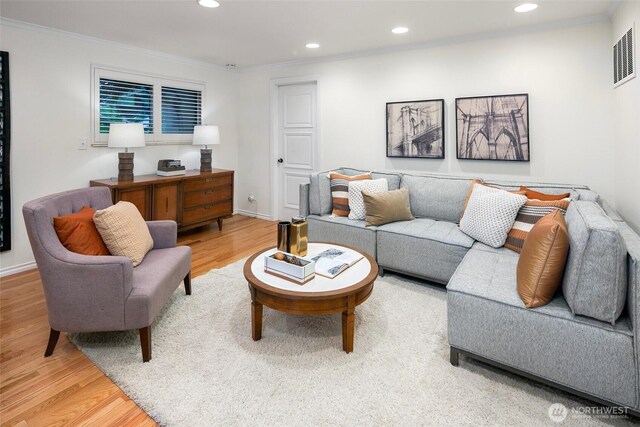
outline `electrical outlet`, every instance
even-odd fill
[[[88,138],[86,137],[82,137],[78,139],[78,150],[87,150],[88,148]]]

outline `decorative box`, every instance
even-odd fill
[[[282,252],[277,252],[273,254],[265,257],[265,271],[269,273],[287,280],[302,284],[312,280],[315,276],[315,263],[312,261],[308,261],[291,254]],[[279,260],[275,258],[276,254],[281,254],[284,256],[284,260]]]

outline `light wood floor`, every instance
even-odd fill
[[[154,421],[131,400],[62,334],[53,355],[45,359],[43,355],[47,342],[49,329],[43,292],[37,270],[32,270],[1,279],[0,292],[0,425],[43,426],[61,425],[136,426],[157,425]],[[261,248],[276,244],[276,223],[237,215],[224,221],[222,233],[216,225],[179,235],[179,244],[188,245],[193,249],[192,272],[194,278],[212,269],[221,267],[248,256]]]

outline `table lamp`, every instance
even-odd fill
[[[201,163],[200,172],[212,172],[212,149],[207,148],[208,145],[215,145],[220,144],[220,139],[218,126],[212,125],[200,125],[194,127],[193,140],[193,145],[201,145],[205,147],[200,150],[201,156]]]
[[[134,177],[133,173],[134,163],[133,165],[134,152],[128,152],[128,148],[139,147],[145,146],[145,137],[143,123],[112,123],[109,128],[108,147],[113,148],[125,148],[125,151],[118,154],[119,159],[119,163],[118,167],[119,171],[118,178],[119,181],[132,181]]]

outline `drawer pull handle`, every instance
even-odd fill
[[[208,190],[203,193],[206,195],[213,193],[213,190]]]
[[[207,178],[206,177],[205,182],[209,182],[213,181],[213,178]]]

